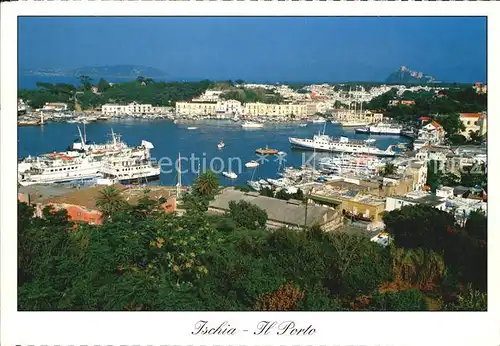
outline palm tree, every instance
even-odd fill
[[[394,164],[390,163],[387,163],[384,167],[383,172],[383,176],[385,176],[393,174],[396,172],[396,168]]]
[[[196,193],[202,196],[207,196],[211,195],[215,193],[219,186],[219,180],[213,171],[208,171],[201,174],[197,179],[194,184],[194,189]]]
[[[113,186],[109,186],[101,190],[99,196],[96,201],[96,206],[103,216],[103,218],[109,218],[118,212],[123,210],[127,203],[123,198],[121,192]]]
[[[404,281],[412,285],[418,285],[422,287],[427,287],[441,280],[445,273],[445,266],[443,258],[437,253],[433,251],[420,248],[407,250],[400,248],[393,247],[391,249],[391,254],[395,281]]]

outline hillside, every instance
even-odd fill
[[[410,69],[402,65],[397,71],[395,71],[388,76],[386,80],[387,83],[399,83],[403,84],[412,83],[432,83],[436,81],[434,77],[429,75],[425,75],[424,73],[410,70]]]

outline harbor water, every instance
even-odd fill
[[[355,128],[343,128],[336,124],[309,124],[304,128],[295,123],[279,124],[266,123],[263,128],[253,129],[242,128],[240,123],[236,123],[229,120],[207,120],[187,121],[176,124],[169,120],[137,120],[129,119],[90,123],[85,126],[87,140],[97,143],[109,142],[111,130],[121,135],[122,140],[130,146],[140,145],[142,139],[153,143],[152,157],[160,163],[162,170],[159,184],[164,185],[176,185],[178,177],[178,157],[181,156],[180,165],[182,185],[190,185],[196,178],[199,171],[211,169],[219,173],[221,185],[245,186],[248,180],[256,180],[264,178],[275,178],[282,168],[291,166],[298,167],[304,164],[313,165],[317,159],[332,154],[324,153],[317,153],[314,159],[314,152],[291,149],[288,137],[310,138],[319,132],[335,137],[345,136],[350,139],[365,140],[369,138],[377,139],[372,145],[385,150],[388,146],[409,141],[403,137],[360,134],[355,134]],[[83,125],[71,123],[51,123],[41,126],[18,128],[18,158],[57,151],[65,151],[74,141],[79,139],[77,125],[83,130]],[[279,154],[262,157],[256,154],[255,149],[267,147],[281,152]],[[233,171],[239,176],[235,179],[230,179],[222,175],[223,171]],[[246,168],[245,163],[253,160],[257,161],[261,164],[255,168]],[[221,150],[217,146],[222,140],[225,145]],[[188,127],[197,127],[189,131]]]

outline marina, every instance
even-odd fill
[[[248,181],[278,177],[285,167],[297,167],[313,164],[313,155],[318,161],[321,157],[332,155],[327,152],[316,152],[309,150],[291,149],[288,137],[309,138],[320,129],[332,137],[347,137],[353,140],[363,141],[370,138],[368,135],[358,134],[352,129],[347,130],[329,123],[298,127],[293,124],[270,124],[260,131],[245,131],[239,124],[229,120],[197,120],[196,142],[192,140],[192,132],[181,124],[175,124],[170,120],[147,120],[137,119],[132,121],[118,120],[110,120],[106,122],[95,122],[85,125],[85,136],[94,140],[94,144],[90,143],[83,146],[75,124],[53,123],[40,127],[19,127],[18,158],[36,157],[46,153],[67,151],[69,143],[73,143],[70,148],[77,150],[84,148],[113,149],[113,143],[101,144],[109,140],[111,129],[126,139],[127,143],[141,143],[142,139],[155,144],[150,151],[152,161],[157,161],[161,170],[159,180],[154,183],[171,186],[176,184],[175,164],[179,151],[183,157],[183,183],[189,186],[197,176],[197,168],[199,163],[201,171],[209,169],[220,172],[231,170],[239,175],[235,180],[221,179],[221,185],[247,185]],[[380,136],[371,146],[375,148],[386,148],[390,145],[395,145],[407,139],[395,136]],[[267,148],[276,149],[276,154],[269,154],[266,161],[260,161],[253,148]],[[256,161],[260,164],[257,168],[245,169],[245,163]],[[219,149],[218,142],[223,145],[223,150]],[[276,155],[282,157],[281,162]],[[82,137],[84,130],[81,125]],[[95,175],[93,170],[90,175]],[[120,146],[124,144],[114,144]]]

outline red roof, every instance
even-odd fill
[[[426,121],[433,120],[429,117],[423,116],[418,119],[421,121]]]
[[[473,118],[479,118],[483,117],[483,114],[477,113],[460,113],[460,117]]]
[[[434,127],[441,127],[441,126],[438,122],[434,121],[431,123]]]

